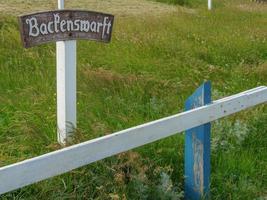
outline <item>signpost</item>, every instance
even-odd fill
[[[186,131],[185,136],[185,154],[184,158],[185,162],[185,199],[195,199],[193,200],[207,199],[209,198],[210,168],[210,131],[211,125],[208,123],[191,129]],[[185,104],[186,110],[189,110],[206,105],[211,103],[211,86],[210,82],[206,82],[198,88],[187,100]]]
[[[96,12],[80,10],[64,10],[64,0],[58,0],[58,10],[53,11],[41,12],[25,15],[19,17],[20,29],[21,37],[23,45],[26,48],[54,41],[56,44],[57,66],[57,126],[58,142],[64,145],[66,142],[71,141],[71,135],[75,132],[76,126],[76,39],[84,39],[105,42],[110,42],[114,17],[113,15]]]
[[[71,136],[74,132],[77,126],[76,123],[77,112],[76,111],[76,59],[77,61],[76,52],[76,40],[70,41],[58,41],[56,44],[56,56],[57,68],[56,72],[57,76],[57,139],[59,143],[63,145],[71,140]],[[62,37],[63,38],[69,37],[73,35],[72,31],[66,35],[64,35],[64,27],[62,21],[60,23],[60,31],[58,31]],[[54,18],[54,27],[56,32],[57,20],[59,24],[60,18],[59,14],[53,14]],[[64,9],[64,0],[58,0],[58,9]],[[65,18],[69,16],[70,19],[73,16],[70,14],[63,17]],[[45,16],[44,19],[48,19]],[[48,25],[51,21],[46,24]]]
[[[211,10],[212,8],[212,0],[208,0],[208,10]]]

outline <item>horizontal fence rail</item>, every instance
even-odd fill
[[[262,103],[267,102],[267,87],[261,86],[247,91],[212,102],[211,104],[200,107],[174,115],[121,131],[105,136],[75,145],[40,156],[10,165],[0,168],[0,194],[2,194],[28,185],[69,171],[74,169],[94,162],[122,152],[144,145],[175,134],[229,115]]]

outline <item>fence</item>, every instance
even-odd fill
[[[144,145],[190,129],[210,122],[262,103],[267,102],[267,87],[262,86],[244,92],[215,101],[207,105],[199,107],[177,114],[127,129],[105,136],[75,145],[30,159],[0,168],[0,194],[2,194],[31,184],[43,180],[69,171],[74,169],[97,161],[122,152]]]

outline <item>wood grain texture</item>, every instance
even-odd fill
[[[103,42],[109,42],[111,39],[114,16],[112,15],[98,12],[79,10],[55,10],[51,11],[41,12],[19,16],[18,18],[20,26],[21,39],[24,47],[27,48],[37,45],[49,42],[56,41],[61,41],[81,39],[91,40]],[[55,22],[55,16],[58,17],[59,22]],[[30,28],[30,24],[39,25]],[[38,27],[39,33],[37,35],[36,27]],[[31,30],[35,35],[31,35]],[[73,22],[68,24],[66,21]],[[89,25],[83,22],[89,22]],[[110,27],[106,26],[110,23]],[[75,26],[75,21],[78,23]],[[62,20],[65,22],[61,24]],[[109,31],[107,33],[108,27]]]
[[[74,169],[91,163],[128,150],[144,145],[175,134],[201,125],[232,114],[256,105],[267,102],[267,87],[262,86],[245,92],[215,101],[213,103],[184,112],[154,121],[105,136],[75,145],[37,157],[0,168],[0,194],[2,194],[21,187],[67,172]]]

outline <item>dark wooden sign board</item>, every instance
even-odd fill
[[[75,10],[56,10],[54,11],[41,12],[20,16],[19,15],[20,30],[23,46],[27,48],[37,45],[53,41],[61,41],[81,39],[93,40],[98,41],[105,42],[109,42],[111,38],[112,29],[113,25],[114,17],[113,15],[96,12],[89,11]]]

